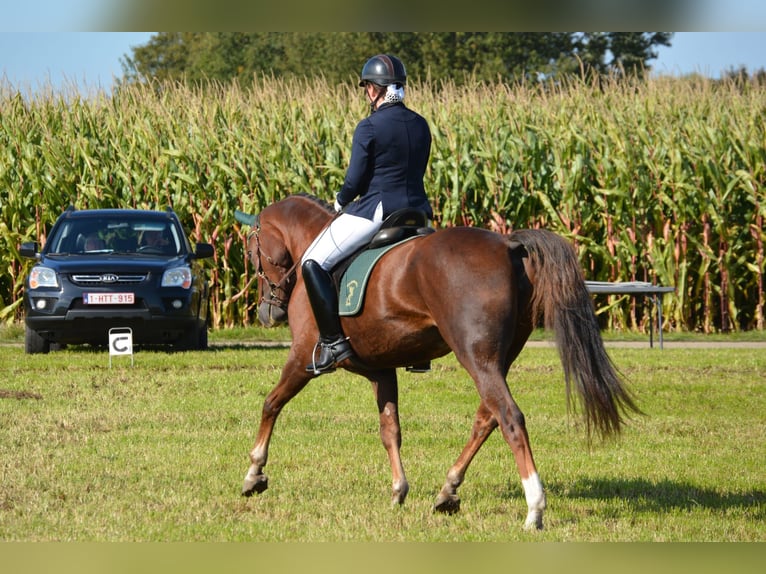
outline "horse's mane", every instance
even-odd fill
[[[335,214],[335,210],[334,205],[314,195],[310,194],[306,192],[299,192],[292,195],[299,197],[302,197],[312,201],[327,211],[328,213]]]

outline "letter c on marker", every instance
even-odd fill
[[[123,343],[124,344],[120,344],[121,341],[126,341],[130,338],[127,336],[122,336],[113,338],[112,347],[115,351],[119,353],[123,353],[127,351],[129,347]]]

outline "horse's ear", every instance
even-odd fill
[[[241,223],[255,228],[258,224],[258,215],[247,214],[239,210],[235,210],[235,219]]]

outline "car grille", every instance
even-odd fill
[[[71,278],[73,282],[78,285],[114,285],[137,284],[142,282],[148,277],[144,274],[131,275],[123,274],[107,274],[73,274]]]

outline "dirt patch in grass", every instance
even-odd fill
[[[0,389],[0,399],[16,399],[20,400],[25,399],[35,399],[39,400],[42,399],[42,395],[35,393],[27,391],[18,391],[14,390]]]

